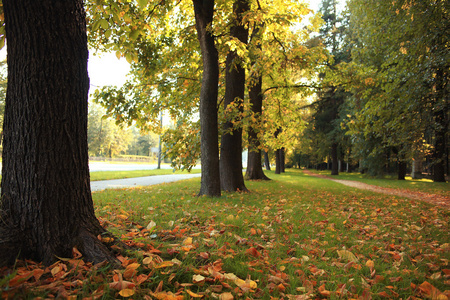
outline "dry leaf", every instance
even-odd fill
[[[198,298],[202,298],[204,295],[197,294],[187,289],[186,291],[191,297]]]
[[[340,259],[349,260],[347,261],[356,262],[354,263],[358,262],[358,258],[351,252],[347,250],[337,250],[338,255]]]
[[[234,298],[232,294],[228,292],[227,292],[220,294],[219,299],[220,300],[233,300]]]
[[[123,297],[132,297],[130,296],[134,295],[135,291],[131,289],[124,289],[120,291],[119,294]]]

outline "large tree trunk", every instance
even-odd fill
[[[338,152],[338,143],[334,142],[331,147],[331,164],[332,162],[331,171],[331,175],[339,175],[339,171]]]
[[[242,128],[240,124],[236,127],[234,123],[240,123],[240,116],[226,121],[223,127],[224,131],[221,141],[220,162],[220,182],[222,190],[231,192],[236,191],[247,191],[244,181],[242,170]],[[226,61],[226,72],[225,76],[226,84],[224,102],[225,111],[230,104],[237,108],[239,115],[243,110],[243,102],[245,90],[245,69],[242,64],[241,60],[236,51],[230,51],[227,56]],[[248,31],[242,23],[242,19],[245,12],[249,11],[249,4],[247,0],[236,0],[233,6],[233,11],[236,19],[230,30],[231,35],[244,43],[247,43],[248,35]]]
[[[200,100],[201,147],[201,161],[202,167],[200,195],[206,195],[212,197],[221,196],[219,165],[218,126],[217,100],[218,94],[219,69],[218,58],[218,52],[215,46],[214,38],[211,32],[207,27],[212,25],[214,10],[214,0],[193,0],[195,14],[196,26],[202,54],[203,66],[203,73]]]
[[[50,264],[59,257],[71,257],[73,247],[77,247],[86,259],[97,263],[105,260],[116,261],[107,248],[97,239],[97,235],[105,232],[95,217],[90,188],[87,136],[87,112],[89,81],[87,70],[88,56],[85,17],[82,0],[61,1],[3,0],[8,46],[8,83],[5,109],[3,163],[1,190],[0,265],[13,264],[17,256]]]

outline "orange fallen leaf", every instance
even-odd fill
[[[369,267],[370,270],[373,270],[374,266],[374,262],[373,260],[369,260],[366,262],[366,266]]]
[[[134,295],[135,291],[131,289],[124,289],[120,291],[119,294],[120,295],[123,297],[130,297]]]
[[[261,254],[256,248],[252,247],[248,249],[247,248],[246,253],[252,256],[257,257],[261,256]]]
[[[252,235],[256,235],[257,233],[255,229],[253,228],[250,229],[250,234]]]
[[[175,264],[171,261],[163,261],[163,262],[155,267],[156,269],[170,267],[174,265]]]
[[[186,291],[191,297],[198,298],[202,298],[204,295],[197,294],[193,292],[188,289]]]

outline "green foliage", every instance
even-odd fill
[[[385,149],[393,147],[398,148],[399,156],[409,160],[418,152],[425,153],[435,139],[439,138],[439,128],[448,128],[448,103],[449,87],[441,82],[448,82],[448,62],[450,58],[444,36],[449,36],[449,20],[445,16],[447,10],[443,1],[408,1],[378,2],[358,0],[348,1],[350,17],[350,33],[351,41],[354,45],[352,53],[355,65],[346,66],[353,79],[350,89],[353,93],[353,113],[348,124],[351,133],[365,144],[370,135],[379,141],[379,146]],[[377,153],[377,148],[370,148],[362,145],[366,152]],[[447,115],[442,120],[436,117],[442,113]]]

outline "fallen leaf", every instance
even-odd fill
[[[252,247],[248,249],[247,248],[246,253],[252,256],[257,257],[261,256],[261,254],[256,248]]]
[[[367,260],[366,264],[367,268],[368,266],[370,270],[373,270],[374,266],[374,261],[372,260]]]
[[[358,258],[351,252],[347,250],[337,250],[338,255],[340,259],[349,260],[347,261],[356,262],[354,263],[358,262]]]
[[[155,267],[156,269],[170,267],[174,265],[175,264],[171,261],[163,261],[163,262]]]
[[[219,300],[233,300],[234,298],[232,294],[228,292],[226,292],[219,295]]]
[[[153,220],[151,221],[150,221],[146,228],[147,228],[147,230],[151,231],[156,225],[156,224]]]
[[[186,292],[192,297],[197,298],[201,298],[205,296],[203,295],[197,294],[187,289]]]
[[[132,297],[130,296],[134,295],[135,291],[131,289],[124,289],[120,291],[119,294],[120,295],[123,297]]]
[[[206,278],[203,276],[198,274],[194,274],[196,275],[193,275],[193,283],[198,284],[203,284],[205,282]]]

